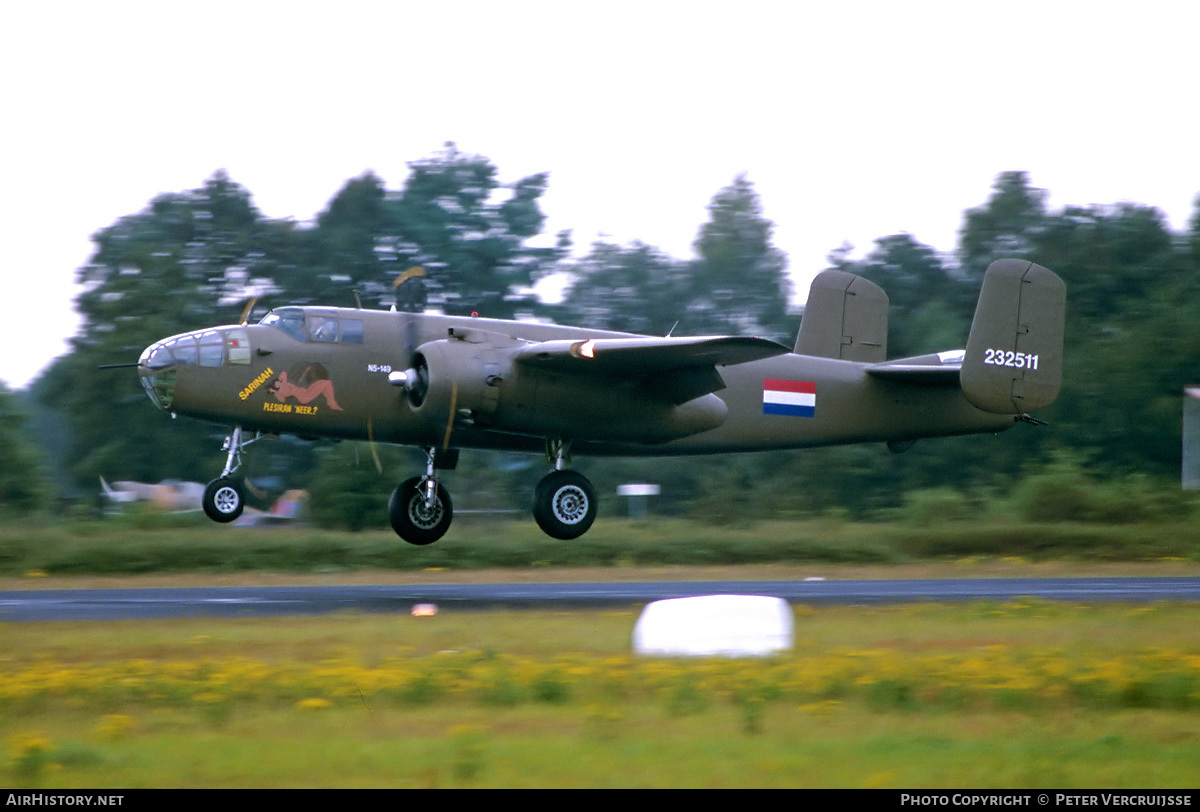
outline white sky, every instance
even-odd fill
[[[311,219],[348,180],[369,169],[399,189],[410,161],[430,156],[448,140],[495,163],[504,182],[548,170],[547,232],[570,227],[581,252],[600,235],[622,243],[638,239],[685,258],[713,195],[742,171],[754,182],[801,297],[831,250],[848,241],[861,256],[877,238],[904,231],[944,252],[953,249],[964,210],[984,203],[999,172],[1025,169],[1053,206],[1131,201],[1160,207],[1183,232],[1200,188],[1196,46],[1200,9],[1181,0],[1034,2],[803,2],[796,0],[501,2],[133,2],[108,2],[8,3],[0,13],[0,81],[3,129],[0,247],[8,311],[0,322],[0,381],[21,388],[57,355],[79,325],[72,309],[75,270],[90,256],[90,234],[145,206],[156,194],[196,188],[218,168],[226,169],[269,218]]]

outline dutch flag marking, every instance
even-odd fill
[[[815,416],[816,396],[816,383],[812,382],[771,379],[765,379],[763,383],[763,414],[797,416],[811,418]]]

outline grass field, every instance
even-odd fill
[[[982,517],[933,524],[852,522],[833,517],[751,522],[728,525],[673,519],[601,521],[582,537],[567,543],[547,537],[531,521],[485,521],[465,517],[437,544],[420,547],[403,544],[388,528],[354,533],[305,526],[264,530],[212,525],[204,516],[139,513],[84,521],[64,521],[53,517],[0,522],[0,576],[17,577],[33,572],[62,576],[262,573],[340,573],[380,570],[389,575],[439,568],[443,570],[750,566],[789,565],[891,566],[972,559],[1087,563],[1180,561],[1200,566],[1200,519],[1130,524],[1086,523],[1031,523],[1008,518]]]
[[[629,654],[636,611],[443,613],[433,617],[347,615],[313,618],[0,625],[0,781],[14,787],[933,787],[1190,788],[1200,784],[1200,622],[1200,605],[1087,605],[1019,602],[885,607],[797,607],[795,652],[770,659],[646,659]]]

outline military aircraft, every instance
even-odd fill
[[[850,273],[828,270],[814,278],[794,349],[764,339],[738,336],[654,337],[547,324],[417,312],[305,306],[274,308],[260,320],[173,335],[146,348],[138,362],[140,381],[159,409],[230,427],[224,469],[205,489],[202,508],[216,522],[232,522],[243,512],[244,493],[236,474],[244,447],[265,434],[288,434],[418,446],[426,452],[425,470],[396,487],[387,505],[391,526],[405,541],[422,546],[442,538],[452,520],[452,502],[438,475],[456,466],[460,449],[545,450],[551,469],[536,486],[532,515],[544,532],[557,539],[576,539],[593,524],[597,502],[591,481],[568,466],[572,455],[685,455],[880,442],[899,452],[920,438],[998,432],[1021,422],[1042,423],[1029,414],[1055,401],[1061,381],[1065,287],[1054,273],[1028,261],[1004,259],[988,267],[965,349],[886,361],[888,298],[876,284]]]

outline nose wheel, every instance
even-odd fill
[[[236,520],[242,513],[244,508],[244,494],[240,485],[234,480],[223,477],[209,483],[205,489],[202,500],[202,506],[206,515],[215,522],[226,523]]]

